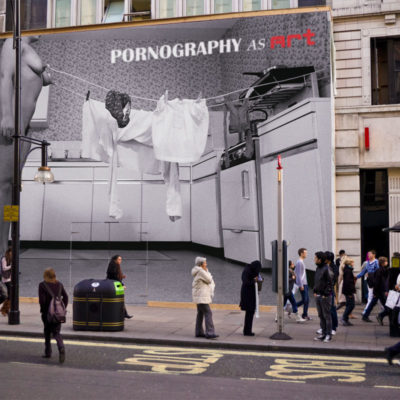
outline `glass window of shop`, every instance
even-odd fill
[[[47,27],[47,0],[21,0],[21,29],[24,30],[38,29],[42,29]],[[7,2],[6,13],[6,31],[13,31],[13,18],[12,9],[9,2]]]
[[[203,0],[186,0],[185,3],[185,15],[189,16],[198,15],[203,15],[205,12],[205,1]]]
[[[55,3],[55,21],[54,26],[57,27],[61,27],[70,26],[71,24],[71,0],[56,0]]]
[[[242,10],[245,11],[252,11],[261,10],[262,8],[262,0],[243,0],[242,3]]]
[[[99,0],[81,0],[80,3],[80,23],[81,25],[85,25],[96,24],[97,20],[97,1]]]
[[[159,13],[158,17],[161,18],[169,18],[176,17],[177,13],[176,0],[159,0],[158,4],[159,6]]]
[[[232,0],[214,0],[214,13],[228,13],[233,11],[233,4]]]
[[[105,23],[122,22],[123,20],[124,11],[125,7],[125,3],[124,0],[109,0],[105,2],[105,9],[103,22]]]
[[[150,19],[151,17],[151,0],[132,0],[131,5],[130,12],[131,14],[126,16],[125,21],[133,21],[146,19]],[[148,13],[146,14],[134,15],[134,13]]]
[[[271,8],[274,9],[282,9],[289,8],[291,7],[290,0],[272,0],[271,4]]]

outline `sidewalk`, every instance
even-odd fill
[[[132,342],[144,344],[151,344],[200,347],[211,347],[265,351],[283,351],[358,356],[382,356],[384,348],[399,341],[399,338],[390,338],[387,318],[384,327],[378,325],[373,314],[374,323],[363,323],[360,316],[363,307],[358,306],[353,313],[358,319],[352,320],[354,327],[339,326],[337,334],[330,343],[314,342],[315,332],[319,327],[319,321],[315,311],[311,309],[310,315],[314,320],[298,325],[293,318],[289,319],[285,316],[285,332],[294,339],[286,341],[274,341],[269,338],[276,330],[275,315],[274,308],[266,306],[260,314],[260,319],[254,319],[253,331],[257,334],[254,338],[242,336],[244,313],[235,309],[235,306],[212,306],[214,322],[217,334],[221,336],[216,340],[210,340],[194,337],[194,328],[196,312],[190,303],[178,303],[174,309],[174,303],[150,303],[146,306],[127,306],[129,314],[135,316],[130,320],[125,320],[125,329],[120,332],[97,332],[73,331],[72,326],[72,308],[70,304],[67,322],[62,329],[63,336],[67,339],[124,342]],[[40,317],[38,304],[20,302],[20,325],[8,325],[8,318],[0,316],[0,335],[27,336],[42,336],[43,329]]]

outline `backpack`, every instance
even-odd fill
[[[45,281],[44,284],[45,288],[52,297],[49,307],[47,315],[47,321],[52,324],[65,323],[66,321],[66,314],[67,312],[64,304],[62,300],[62,296],[61,295],[63,287],[61,283],[60,284],[59,293],[55,296],[50,287],[49,287]]]

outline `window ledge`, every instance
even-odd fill
[[[367,113],[381,113],[400,112],[400,104],[390,104],[388,105],[372,105],[364,106],[342,107],[336,107],[335,109],[335,113],[337,114],[341,114],[360,113],[358,114]]]

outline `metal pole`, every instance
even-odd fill
[[[283,303],[283,295],[284,297],[283,288],[283,186],[282,182],[283,178],[283,170],[279,161],[278,168],[278,240],[278,284],[277,305],[278,309],[277,313],[278,327],[278,331],[281,335],[283,331],[283,320],[284,316]]]
[[[20,149],[21,111],[21,39],[20,16],[20,0],[15,0],[14,3],[15,32],[14,30],[15,40],[15,58],[16,62],[15,67],[15,110],[14,114],[15,119],[14,146],[14,174],[12,192],[12,205],[18,207],[18,220],[12,222],[11,228],[12,246],[12,258],[11,281],[10,305],[9,320],[9,325],[16,325],[20,323],[19,298],[19,253],[20,249],[19,226],[19,219],[20,215],[19,211],[20,201]]]

